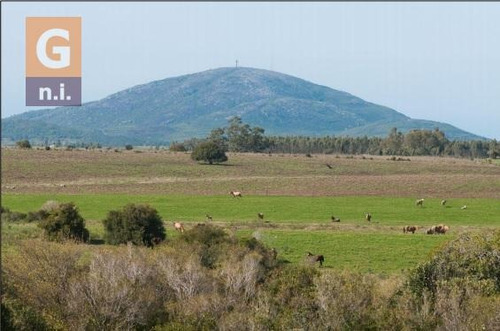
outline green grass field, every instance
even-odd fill
[[[326,256],[325,268],[346,269],[383,274],[399,273],[428,258],[429,254],[445,242],[454,238],[461,231],[500,226],[498,201],[494,199],[464,199],[450,200],[444,208],[437,199],[426,199],[423,209],[415,206],[413,199],[405,198],[370,197],[301,197],[279,196],[246,196],[242,198],[234,198],[227,196],[95,195],[18,195],[8,194],[3,196],[2,204],[12,210],[24,212],[36,210],[47,200],[76,203],[94,239],[102,238],[104,232],[101,222],[109,210],[120,208],[128,202],[147,203],[155,207],[166,222],[167,236],[171,238],[177,236],[169,222],[175,220],[184,222],[187,228],[204,221],[207,213],[212,216],[216,224],[226,227],[238,236],[254,236],[280,252],[280,257],[294,263],[302,263],[307,251]],[[39,232],[35,224],[9,224],[3,226],[3,234],[7,233],[7,239],[36,237]],[[444,236],[438,235],[429,236],[424,233],[426,228],[439,223],[448,224],[452,230]],[[423,227],[415,234],[403,234],[400,228],[404,225],[417,225]],[[364,219],[365,210],[374,215],[371,224]],[[266,222],[258,221],[257,212],[264,212]],[[333,215],[341,219],[341,223],[332,223],[329,218]],[[469,206],[464,211],[460,207],[465,204]]]
[[[368,224],[364,218],[364,212],[370,212],[373,216],[372,223],[389,226],[418,225],[422,226],[445,223],[451,226],[500,226],[500,202],[495,199],[450,199],[445,207],[441,206],[439,199],[426,199],[423,208],[416,207],[413,199],[407,198],[373,197],[312,197],[290,196],[245,196],[241,198],[233,198],[229,196],[129,195],[118,194],[114,195],[108,194],[83,195],[5,194],[2,198],[2,205],[16,211],[24,212],[38,210],[47,200],[56,200],[62,202],[75,202],[84,218],[91,220],[101,220],[106,217],[108,211],[119,208],[128,203],[146,203],[156,208],[165,220],[178,220],[188,222],[204,222],[206,214],[210,214],[215,221],[229,222],[233,221],[250,222],[257,220],[257,213],[262,212],[265,216],[265,220],[277,223],[308,224],[312,223],[329,224],[331,215],[341,219],[341,224]],[[466,210],[460,208],[467,204]]]
[[[324,268],[345,269],[356,271],[389,275],[403,272],[412,268],[418,263],[427,260],[431,253],[447,241],[455,236],[429,236],[421,234],[409,235],[392,233],[388,234],[380,232],[361,232],[353,230],[346,231],[330,230],[281,230],[257,229],[252,232],[248,231],[241,231],[247,235],[251,235],[258,238],[269,246],[274,247],[278,250],[280,258],[285,259],[293,263],[307,263],[305,256],[308,251],[314,254],[321,254],[325,256]]]

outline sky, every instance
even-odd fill
[[[1,27],[1,102],[2,118],[38,108],[25,106],[25,18],[35,16],[82,16],[82,100],[86,102],[97,100],[124,89],[152,81],[222,67],[234,66],[237,59],[240,66],[273,70],[353,94],[370,102],[390,107],[413,118],[445,122],[475,134],[500,140],[500,3],[449,2],[433,3],[392,2],[382,3],[340,2],[292,3],[234,2],[197,3],[147,2],[105,3],[99,2],[77,3],[23,3],[1,2]]]

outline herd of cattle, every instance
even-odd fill
[[[425,232],[428,234],[445,234],[449,230],[449,226],[442,224],[432,226]],[[310,262],[314,263],[319,262],[321,267],[325,259],[323,255],[315,255],[309,252],[308,252],[306,257]],[[409,225],[403,227],[403,233],[411,233],[413,234],[422,227],[417,226]],[[174,228],[181,233],[185,231],[183,224],[179,222],[173,222]],[[235,198],[242,198],[243,196],[241,192],[237,191],[231,191],[230,195]],[[414,203],[418,207],[423,207],[424,199],[419,199]],[[365,221],[371,222],[373,216],[369,213],[365,213]],[[260,212],[257,214],[258,220],[264,220],[264,214]],[[334,217],[336,216],[331,216],[331,222],[340,222],[340,218]],[[208,222],[213,221],[213,217],[208,214],[205,215]],[[445,206],[447,201],[446,200],[442,200],[440,205]],[[460,209],[465,209],[468,207],[465,205]],[[275,249],[272,251],[276,254],[277,253]]]
[[[445,234],[449,230],[449,226],[443,224],[439,224],[431,227],[425,232],[428,234]],[[411,233],[413,234],[422,227],[417,226],[409,225],[403,227],[403,233]],[[180,232],[184,232],[184,227],[182,223],[178,222],[173,223],[175,230]],[[230,195],[235,198],[242,198],[243,196],[241,192],[237,191],[230,191]],[[415,201],[415,205],[419,207],[423,207],[424,200],[423,198]],[[373,216],[369,213],[365,213],[365,221],[371,222]],[[256,214],[259,220],[264,220],[264,214],[260,212]],[[332,215],[331,218],[331,222],[340,222],[340,218],[338,218]],[[208,222],[213,221],[213,217],[208,214],[205,215]],[[445,206],[448,200],[442,200],[440,205]],[[460,209],[465,209],[468,207],[465,205]]]

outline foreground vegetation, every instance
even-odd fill
[[[196,227],[180,236],[152,249],[129,246],[118,247],[52,243],[35,240],[19,242],[16,249],[3,254],[4,294],[2,304],[2,326],[6,328],[48,330],[129,330],[133,329],[182,330],[218,329],[225,330],[282,330],[298,328],[322,330],[360,329],[383,330],[420,329],[465,330],[480,329],[493,330],[499,328],[500,300],[499,266],[500,232],[463,235],[440,250],[429,260],[403,277],[385,278],[348,271],[321,269],[310,263],[291,265],[255,239],[250,238],[238,239],[215,227],[206,225]]]

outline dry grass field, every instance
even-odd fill
[[[32,150],[2,149],[2,192],[15,194],[38,193],[79,194],[164,194],[219,195],[227,194],[231,190],[239,190],[248,195],[331,196],[378,196],[448,198],[489,198],[500,199],[500,166],[479,160],[421,157],[410,157],[411,161],[392,161],[388,157],[319,155],[308,157],[304,155],[229,154],[229,162],[222,165],[201,165],[191,160],[189,154],[163,151],[139,150],[126,151],[100,150],[89,151],[83,150]]]

